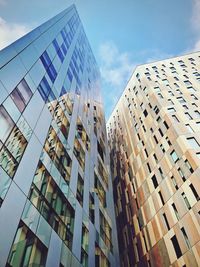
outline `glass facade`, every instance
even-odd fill
[[[109,158],[104,115],[100,92],[99,71],[76,9],[73,5],[12,44],[0,52],[0,204],[0,266],[12,267],[31,266],[74,267],[119,266],[117,238],[115,220],[111,177],[109,173]]]

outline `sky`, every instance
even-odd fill
[[[200,0],[94,0],[34,0],[30,1],[24,0],[0,0],[0,49],[4,47],[74,3],[77,9],[101,72],[102,82],[102,92],[106,116],[107,120],[117,101],[121,95],[134,69],[137,65],[188,53],[200,50]]]

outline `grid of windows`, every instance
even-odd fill
[[[99,70],[89,44],[75,6],[73,5],[0,52],[0,89],[1,93],[0,102],[0,220],[0,266],[12,267],[27,266],[42,266],[83,267],[96,266],[100,266],[115,267],[119,266],[115,219],[113,215],[113,197],[112,188],[108,186],[111,181],[108,167],[109,163],[105,121],[100,91]],[[109,202],[105,201],[108,196]],[[4,53],[9,56],[4,57]]]
[[[200,57],[199,53],[138,66],[129,81],[111,116],[108,120],[107,125],[114,193],[115,207],[118,231],[118,240],[125,240],[119,244],[122,266],[179,266],[188,265],[198,266],[199,253],[191,252],[199,250],[197,244],[200,239],[198,231],[199,217],[199,197],[200,193],[199,186],[199,166],[200,142],[198,125],[200,98],[199,74],[200,70]],[[133,242],[128,242],[126,235],[129,239]],[[144,236],[147,244],[145,245]]]

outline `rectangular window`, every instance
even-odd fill
[[[158,193],[160,197],[162,204],[163,206],[165,204],[164,199],[160,190]]]
[[[38,87],[38,90],[45,103],[47,103],[48,99],[51,89],[51,88],[46,78],[44,76],[40,83]]]
[[[192,120],[192,119],[191,115],[187,112],[186,111],[185,116],[188,118],[186,119]]]
[[[171,176],[171,179],[173,183],[176,190],[178,190],[178,186],[176,181],[174,177],[175,176]]]
[[[188,248],[190,249],[190,243],[188,237],[184,228],[183,226],[181,229],[183,235]]]
[[[170,230],[170,227],[168,222],[167,217],[165,213],[163,213],[163,216],[167,229]]]
[[[40,58],[41,62],[42,60],[43,65],[45,68],[47,70],[51,63],[51,60],[47,52],[48,51],[45,51]]]
[[[10,253],[8,257],[8,261],[6,266],[12,267],[19,266],[45,266],[47,254],[47,249],[39,239],[33,233],[25,224],[20,221],[15,237]]]
[[[189,124],[187,124],[185,125],[190,133],[193,133],[194,132],[192,128]]]
[[[189,137],[191,138],[187,138],[188,141],[190,145],[193,149],[197,149],[197,151],[200,147],[199,144],[194,137]]]
[[[191,209],[191,207],[187,197],[186,196],[184,192],[181,194],[186,205],[188,209]]]
[[[77,189],[76,197],[79,202],[81,205],[81,206],[83,205],[83,201],[84,187],[84,182],[81,176],[79,175],[81,174],[78,174]]]
[[[170,154],[172,158],[175,163],[179,160],[178,156],[175,151],[174,149]]]
[[[178,220],[180,219],[180,217],[178,213],[178,211],[175,204],[173,202],[172,207]]]
[[[179,258],[183,255],[182,254],[178,241],[176,236],[174,235],[171,239],[171,241],[173,245],[177,258]]]
[[[5,141],[10,133],[13,127],[14,127],[14,123],[12,119],[11,118],[8,113],[2,105],[0,107],[0,139],[2,142],[6,142]]]
[[[157,179],[155,175],[154,174],[152,178],[151,177],[155,190],[158,186],[158,182]]]
[[[21,113],[22,112],[23,112],[30,99],[32,96],[32,92],[25,80],[23,79],[12,92],[10,96]]]
[[[194,184],[191,184],[189,185],[193,193],[193,194],[198,202],[199,199],[199,196],[196,190],[193,185]]]

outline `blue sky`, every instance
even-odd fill
[[[106,114],[107,119],[121,94],[136,65],[187,53],[193,51],[200,50],[200,0],[104,0],[35,0],[31,1],[23,0],[0,0],[0,49],[48,19],[61,11],[73,3],[75,3],[92,48],[102,73],[102,92]]]

